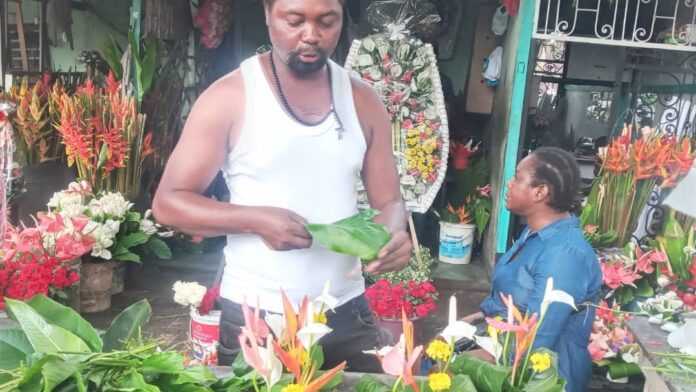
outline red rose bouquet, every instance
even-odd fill
[[[400,319],[402,308],[409,319],[426,317],[437,309],[436,302],[438,295],[436,288],[430,281],[417,282],[412,280],[407,282],[391,283],[385,279],[380,279],[366,290],[366,297],[370,307],[377,317],[384,319]]]

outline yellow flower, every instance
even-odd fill
[[[281,392],[303,392],[305,388],[304,387],[303,385],[295,384],[289,384],[282,389]]]
[[[490,325],[488,325],[487,330],[489,336],[496,340],[499,332],[500,332],[498,329]],[[495,320],[500,321],[502,321],[502,317],[501,316],[497,316],[496,315]]]
[[[303,366],[307,364],[307,362],[308,364],[310,359],[309,354],[305,349],[301,347],[296,347],[298,348],[292,349],[289,352],[290,356],[293,358]]]
[[[314,314],[314,319],[313,317],[315,323],[323,324],[327,324],[327,317],[325,313],[326,312],[319,312]]]
[[[530,358],[532,365],[533,370],[538,373],[543,372],[551,367],[551,358],[550,354],[546,353],[534,353]]]
[[[436,392],[441,391],[446,391],[450,389],[451,385],[451,380],[450,376],[445,373],[434,373],[428,376],[429,385],[430,389]]]
[[[439,361],[446,362],[449,360],[452,353],[452,350],[450,345],[440,339],[432,341],[426,350],[426,354],[431,358]]]

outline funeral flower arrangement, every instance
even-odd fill
[[[150,252],[160,258],[167,259],[171,257],[171,252],[168,246],[161,238],[173,235],[172,231],[165,231],[151,219],[151,214],[149,210],[143,215],[133,209],[133,204],[124,198],[121,193],[105,192],[96,195],[86,181],[71,183],[67,189],[55,193],[47,204],[50,212],[61,216],[66,219],[82,216],[88,217],[88,221],[82,231],[95,239],[90,256],[100,259],[139,262],[144,252]]]
[[[432,47],[416,38],[410,38],[405,34],[398,33],[390,35],[382,34],[372,35],[360,41],[355,41],[350,51],[346,66],[354,71],[365,81],[371,85],[382,99],[391,118],[393,147],[401,180],[402,193],[409,209],[424,212],[432,202],[444,178],[449,147],[447,119],[436,60]],[[361,202],[367,201],[364,191],[361,195]]]

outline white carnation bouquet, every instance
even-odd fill
[[[113,260],[140,262],[145,253],[150,253],[159,258],[166,259],[171,258],[171,252],[168,246],[162,239],[173,235],[173,231],[166,231],[152,219],[150,209],[143,214],[133,210],[133,203],[129,202],[121,193],[106,192],[98,195],[94,194],[90,186],[86,181],[71,183],[66,190],[57,192],[52,196],[47,205],[51,213],[59,214],[64,218],[71,218],[83,215],[89,217],[89,222],[82,231],[91,236],[96,240],[91,253],[92,257],[105,260]]]

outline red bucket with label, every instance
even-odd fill
[[[190,314],[191,318],[190,327],[190,339],[192,350],[192,359],[201,365],[216,366],[218,362],[218,356],[217,352],[219,343],[220,329],[220,323],[221,311],[212,311],[205,315],[200,315],[197,309],[193,308]]]

